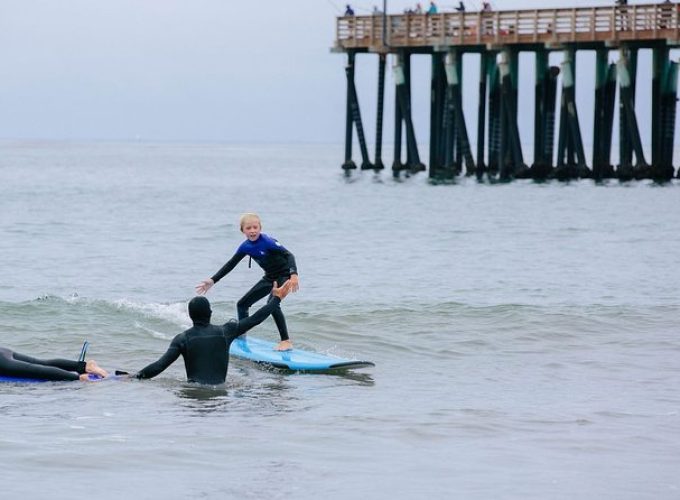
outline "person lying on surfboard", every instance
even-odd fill
[[[240,229],[247,239],[239,246],[230,260],[212,277],[204,280],[195,287],[197,295],[205,295],[211,287],[230,272],[244,257],[248,256],[255,261],[265,271],[265,275],[237,302],[238,320],[248,317],[250,307],[257,301],[270,294],[273,282],[281,286],[285,281],[290,280],[291,292],[297,292],[299,288],[298,273],[294,255],[275,239],[261,232],[262,228],[261,221],[258,215],[254,213],[245,213],[240,218]],[[272,315],[278,329],[281,340],[274,350],[284,351],[292,349],[292,342],[290,341],[285,318],[282,311],[278,309]]]
[[[88,376],[92,374],[99,378],[104,378],[108,376],[107,371],[98,366],[94,360],[82,361],[76,361],[61,359],[42,360],[18,353],[6,348],[0,347],[0,376],[51,381],[87,381],[94,380]]]
[[[290,281],[286,281],[280,288],[275,281],[272,290],[272,298],[253,315],[240,320],[232,320],[222,325],[214,325],[210,323],[212,311],[208,299],[203,296],[194,297],[188,304],[188,311],[194,325],[174,338],[166,352],[156,361],[150,364],[131,377],[141,379],[147,379],[155,377],[171,365],[182,354],[188,381],[204,384],[220,384],[225,382],[228,368],[229,357],[228,352],[232,341],[259,324],[279,309],[280,302],[291,291],[292,285]]]

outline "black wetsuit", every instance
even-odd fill
[[[250,307],[256,302],[270,293],[274,280],[280,286],[294,274],[298,274],[295,259],[292,253],[285,248],[275,239],[261,232],[258,238],[254,243],[247,239],[240,245],[234,255],[211,279],[216,283],[231,271],[244,257],[248,256],[255,260],[265,272],[264,277],[253,286],[237,303],[237,311],[239,320],[246,318]],[[285,318],[281,310],[278,309],[271,314],[278,328],[281,341],[289,339]]]
[[[86,362],[82,361],[74,361],[63,359],[56,359],[44,360],[38,359],[18,353],[6,348],[0,348],[0,375],[12,377],[54,381],[64,381],[79,380],[79,374],[85,373]]]
[[[163,356],[138,372],[134,377],[141,379],[151,378],[161,373],[182,355],[184,359],[186,372],[188,381],[206,384],[217,384],[224,383],[227,375],[229,357],[228,350],[233,340],[260,323],[275,311],[279,309],[280,301],[279,297],[274,297],[252,316],[239,321],[233,320],[222,325],[214,325],[210,324],[211,311],[209,301],[204,297],[196,297],[189,303],[189,313],[194,323],[193,327],[176,336]]]

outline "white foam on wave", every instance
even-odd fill
[[[169,304],[153,303],[141,303],[126,299],[120,299],[113,302],[116,307],[120,309],[131,311],[135,313],[140,313],[146,317],[155,319],[159,319],[176,324],[186,329],[191,326],[191,321],[187,312],[186,303],[182,302]],[[163,334],[162,338],[166,338]]]
[[[150,333],[152,337],[153,337],[165,340],[169,340],[171,337],[163,333],[148,327],[144,325],[139,322],[135,322],[135,327],[139,328],[139,329],[144,331]]]

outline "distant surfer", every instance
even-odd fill
[[[281,300],[291,291],[292,285],[288,280],[279,287],[274,283],[272,290],[272,298],[261,308],[252,315],[240,320],[232,320],[222,325],[214,325],[210,323],[212,311],[208,299],[203,296],[194,297],[188,304],[188,312],[194,326],[175,337],[165,353],[156,361],[150,364],[131,377],[141,379],[147,379],[155,377],[167,368],[182,355],[184,359],[185,367],[188,381],[205,384],[220,384],[225,382],[228,368],[229,355],[228,351],[232,341],[278,311]]]
[[[82,361],[75,361],[63,359],[56,359],[42,360],[18,353],[6,348],[0,348],[0,376],[52,381],[86,381],[93,380],[88,376],[92,374],[99,378],[104,378],[108,376],[107,371],[98,366],[94,360]]]
[[[256,302],[271,293],[273,284],[276,283],[280,286],[289,279],[291,291],[296,292],[299,288],[298,273],[294,255],[275,239],[261,232],[262,228],[261,221],[258,215],[254,213],[245,213],[240,218],[240,230],[246,236],[246,240],[237,249],[233,256],[216,274],[200,283],[195,287],[197,294],[204,295],[216,283],[230,272],[244,257],[249,256],[265,271],[265,275],[237,302],[238,320],[248,317],[250,307]],[[285,317],[279,308],[271,314],[277,326],[281,340],[274,350],[284,351],[292,349],[292,343],[289,338]]]

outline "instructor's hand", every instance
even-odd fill
[[[282,300],[290,293],[291,289],[291,280],[288,280],[279,288],[276,281],[273,282],[272,294]]]
[[[204,280],[195,287],[195,290],[198,295],[203,295],[214,285],[214,281],[210,278],[207,278],[209,279]]]

